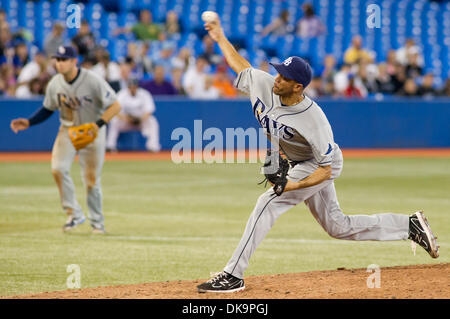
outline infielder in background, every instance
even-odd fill
[[[117,140],[121,132],[140,129],[143,136],[147,138],[146,145],[146,149],[152,152],[158,152],[161,148],[159,141],[159,125],[157,120],[153,114],[155,110],[155,105],[151,94],[143,88],[139,88],[137,79],[131,78],[128,82],[128,88],[125,88],[118,92],[117,98],[121,106],[121,112],[115,117],[111,121],[108,127],[108,132],[106,148],[110,151],[117,151]]]
[[[339,206],[333,180],[340,175],[343,165],[343,157],[338,145],[334,141],[332,130],[324,113],[316,103],[302,93],[311,80],[312,71],[309,65],[300,57],[290,57],[280,64],[272,63],[279,74],[275,77],[265,72],[253,68],[244,58],[239,55],[224,35],[219,18],[205,24],[210,36],[218,43],[229,65],[238,75],[234,85],[250,96],[253,112],[257,120],[266,131],[266,135],[273,142],[278,141],[279,148],[286,156],[288,160],[279,159],[280,163],[285,162],[286,172],[279,171],[271,182],[275,185],[260,196],[246,226],[244,233],[239,244],[224,270],[213,278],[197,287],[199,292],[233,292],[245,289],[243,277],[251,256],[257,247],[272,227],[277,218],[282,214],[299,203],[304,202],[318,222],[330,236],[338,239],[355,240],[374,240],[381,241],[410,239],[421,246],[434,258],[438,257],[438,245],[422,212],[416,212],[410,216],[390,213],[371,215],[344,215]],[[269,180],[271,174],[266,174]]]
[[[15,133],[42,122],[49,118],[55,110],[59,110],[61,124],[53,146],[51,165],[52,173],[58,187],[62,206],[68,218],[63,227],[63,231],[68,231],[85,221],[85,217],[80,206],[76,200],[74,183],[70,175],[70,168],[78,151],[80,165],[82,169],[82,179],[87,191],[87,204],[89,211],[89,219],[94,233],[105,234],[104,217],[102,211],[102,195],[100,177],[104,160],[105,148],[106,125],[120,110],[120,105],[117,101],[115,93],[107,82],[91,71],[77,67],[77,55],[74,48],[61,46],[53,57],[56,58],[56,68],[58,72],[49,82],[46,91],[43,107],[28,119],[20,118],[12,120],[11,128]]]

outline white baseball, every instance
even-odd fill
[[[218,20],[218,16],[216,12],[210,11],[204,11],[201,16],[202,20],[206,23],[209,23]]]

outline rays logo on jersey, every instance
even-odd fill
[[[288,140],[294,137],[294,129],[269,118],[267,114],[262,117],[261,118],[261,114],[266,110],[266,107],[262,101],[258,98],[253,107],[253,111],[254,115],[260,124],[266,131],[270,135],[280,137],[284,139],[284,140]]]
[[[80,107],[81,103],[79,99],[76,97],[69,97],[63,93],[59,93],[58,92],[57,97],[58,104],[61,109],[63,108],[67,108],[72,110],[76,110]]]
[[[81,104],[81,101],[76,97],[70,97],[63,93],[57,93],[57,99],[59,107],[61,114],[61,118],[66,121],[73,123],[74,119],[75,119],[74,115],[74,111],[78,110]]]
[[[258,98],[253,107],[253,112],[255,116],[258,116],[265,111],[266,108],[263,102]]]

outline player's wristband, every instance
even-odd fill
[[[29,125],[30,126],[35,125],[40,123],[44,121],[50,117],[50,116],[55,112],[47,109],[48,108],[42,107],[34,113],[29,119],[28,117]]]
[[[96,121],[96,125],[100,128],[107,123],[102,119],[100,119]]]

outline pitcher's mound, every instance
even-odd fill
[[[331,271],[316,271],[303,273],[254,276],[245,278],[246,290],[237,293],[223,294],[205,293],[201,294],[197,292],[196,286],[207,279],[186,281],[157,282],[129,285],[89,288],[50,292],[28,295],[15,296],[15,298],[120,298],[173,299],[209,298],[256,299],[289,299],[324,298],[328,299],[345,298],[382,298],[386,299],[399,298],[419,298],[423,299],[436,298],[450,299],[450,263],[442,263],[441,264],[404,266],[381,268],[378,274],[374,272],[369,272],[365,269],[349,269],[341,268]],[[375,278],[379,273],[379,281]]]

